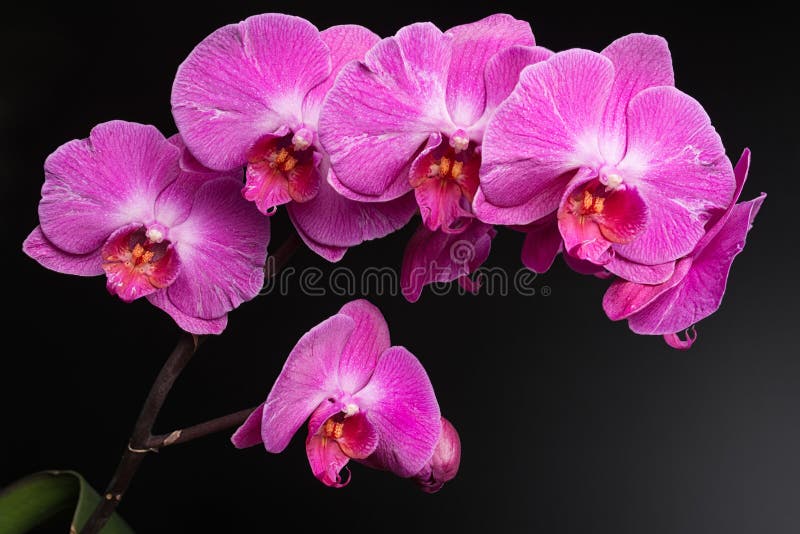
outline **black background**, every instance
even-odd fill
[[[175,132],[168,101],[175,69],[197,42],[216,28],[263,11],[286,11],[306,17],[321,28],[340,23],[364,23],[383,37],[416,20],[432,20],[444,29],[501,10],[531,21],[539,44],[554,49],[582,47],[598,50],[626,32],[660,33],[670,41],[678,87],[696,97],[707,108],[734,161],[746,145],[753,149],[753,166],[743,199],[769,192],[744,253],[736,260],[721,311],[699,324],[699,342],[687,353],[670,350],[659,338],[638,336],[605,317],[600,304],[606,283],[569,272],[560,261],[533,286],[551,288],[550,296],[433,296],[427,291],[415,306],[400,297],[366,295],[385,311],[395,343],[409,347],[427,367],[443,410],[462,433],[463,459],[460,475],[437,495],[424,495],[408,482],[355,464],[349,488],[327,489],[310,474],[302,444],[304,430],[281,456],[257,448],[237,452],[221,434],[149,456],[119,510],[138,532],[272,532],[288,521],[290,531],[404,532],[473,531],[574,533],[800,533],[800,380],[796,270],[800,120],[797,110],[798,62],[787,15],[762,3],[745,10],[704,11],[700,5],[598,3],[588,11],[568,2],[531,2],[522,10],[494,1],[488,7],[470,8],[467,2],[449,2],[444,7],[380,1],[368,10],[334,1],[322,10],[301,2],[241,4],[225,0],[213,6],[127,3],[95,10],[32,10],[3,16],[0,118],[2,134],[4,345],[0,359],[0,485],[43,468],[73,468],[101,490],[114,468],[148,387],[173,344],[178,330],[166,315],[142,301],[128,306],[106,294],[103,278],[85,279],[46,271],[21,253],[21,241],[36,224],[44,158],[64,141],[85,137],[95,123],[117,118],[154,124],[167,134]],[[259,403],[265,397],[289,350],[302,333],[337,310],[349,298],[304,296],[262,296],[233,313],[225,335],[209,340],[174,388],[155,430],[166,431]],[[399,267],[412,225],[386,239],[351,250],[342,262],[358,272],[370,265]],[[488,264],[516,271],[522,235],[502,230]],[[272,251],[290,231],[284,212],[274,218]],[[293,265],[331,268],[306,250],[295,256]]]

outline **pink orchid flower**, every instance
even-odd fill
[[[525,69],[515,90],[491,118],[484,139],[480,189],[473,204],[478,217],[488,223],[526,225],[546,217],[555,219],[566,252],[634,282],[654,284],[668,280],[675,268],[675,261],[691,252],[703,235],[711,214],[728,206],[734,189],[733,172],[719,137],[700,103],[673,87],[671,57],[665,40],[656,36],[632,34],[615,41],[601,53],[578,49],[562,52]]]
[[[418,296],[418,282],[449,281],[466,276],[460,264],[447,263],[433,266],[421,260],[438,255],[442,242],[451,238],[437,234],[462,234],[483,240],[493,232],[490,226],[475,220],[471,206],[478,187],[483,135],[489,117],[516,85],[519,73],[525,66],[548,58],[552,53],[536,45],[529,23],[500,14],[442,32],[431,23],[412,24],[374,45],[360,62],[354,62],[344,67],[325,101],[320,119],[320,137],[336,173],[329,177],[332,186],[347,198],[367,202],[382,202],[401,197],[413,190],[424,223],[406,249],[403,284],[409,294]],[[473,242],[475,249],[483,248],[483,243]]]
[[[423,471],[434,454],[442,429],[439,407],[428,376],[419,361],[406,348],[390,345],[389,331],[384,318],[376,307],[364,300],[357,300],[344,305],[339,312],[307,332],[291,352],[265,403],[257,408],[231,438],[235,446],[240,448],[263,444],[268,452],[277,453],[283,451],[304,422],[308,419],[306,451],[313,474],[327,486],[341,487],[349,483],[349,478],[343,481],[340,472],[351,459],[382,469],[388,470],[401,477],[412,477]]]
[[[182,329],[197,334],[218,334],[226,327],[228,312],[257,295],[263,284],[263,270],[270,233],[269,224],[239,193],[240,179],[235,175],[204,169],[186,152],[178,136],[166,140],[154,127],[114,120],[94,127],[88,139],[71,141],[58,148],[45,162],[45,178],[39,210],[40,225],[27,237],[22,250],[45,267],[61,273],[88,276],[106,274],[108,290],[127,302],[143,297],[169,314]]]
[[[677,262],[673,275],[666,281],[657,285],[645,285],[617,279],[604,295],[603,306],[609,318],[613,320],[627,319],[630,329],[638,334],[662,335],[670,346],[680,349],[689,349],[697,337],[693,325],[716,311],[720,306],[733,260],[744,248],[747,234],[766,196],[764,193],[752,200],[736,204],[745,183],[750,163],[750,151],[746,149],[734,169],[737,184],[733,200],[725,212],[710,221],[709,229],[690,254]],[[678,334],[687,330],[687,338],[681,339]]]
[[[199,44],[178,69],[172,92],[172,109],[177,126],[191,152],[207,167],[222,170],[246,166],[245,198],[254,202],[262,213],[272,214],[278,205],[287,205],[287,211],[300,236],[311,249],[330,261],[339,261],[348,249],[366,240],[382,237],[405,225],[413,214],[415,207],[411,197],[380,203],[367,203],[349,200],[336,193],[327,183],[335,177],[317,135],[318,119],[323,100],[341,68],[351,60],[360,59],[379,38],[367,29],[356,25],[335,26],[321,32],[303,18],[279,14],[263,14],[218,29]]]

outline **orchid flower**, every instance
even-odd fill
[[[144,297],[170,315],[182,329],[197,334],[220,333],[226,326],[228,312],[257,295],[263,284],[263,269],[269,237],[269,223],[237,192],[241,181],[235,174],[205,170],[186,152],[178,136],[166,140],[154,127],[114,120],[94,127],[88,139],[71,141],[58,148],[45,162],[45,178],[39,210],[40,223],[24,242],[23,251],[45,267],[61,273],[85,276],[107,275],[107,290],[127,302]]]
[[[246,183],[242,193],[265,214],[272,214],[279,205],[286,205],[290,217],[300,236],[311,249],[330,261],[339,261],[349,248],[366,240],[382,237],[405,225],[414,213],[414,203],[411,197],[380,203],[367,203],[349,200],[336,193],[327,183],[336,179],[317,135],[318,119],[323,101],[341,68],[352,60],[360,59],[379,38],[367,29],[356,25],[335,26],[321,32],[303,18],[279,14],[263,14],[218,29],[198,44],[178,69],[172,92],[172,107],[175,121],[188,147],[201,163],[210,168],[224,170],[246,166]]]
[[[349,478],[343,480],[340,472],[351,459],[407,477],[427,472],[442,431],[439,407],[430,381],[420,362],[406,348],[390,345],[388,326],[377,308],[363,299],[347,303],[337,314],[313,328],[302,337],[292,351],[265,402],[255,410],[232,437],[234,445],[240,448],[263,444],[267,451],[277,453],[283,451],[304,422],[308,420],[306,450],[312,473],[327,486],[340,487],[349,483]]]
[[[329,176],[330,184],[346,198],[367,202],[383,202],[402,197],[413,190],[424,223],[407,247],[402,285],[407,298],[417,300],[422,284],[466,277],[461,264],[448,263],[433,266],[421,260],[437,255],[442,242],[450,238],[445,234],[464,234],[460,240],[473,238],[490,241],[494,233],[490,226],[475,220],[471,205],[477,190],[483,135],[488,120],[517,82],[519,73],[525,66],[545,59],[553,53],[536,46],[529,23],[500,14],[442,32],[430,22],[408,25],[372,47],[361,62],[353,62],[343,68],[324,104],[320,119],[320,140],[330,155],[335,174]],[[477,250],[485,245],[472,242]]]
[[[630,329],[638,334],[662,335],[670,346],[680,349],[689,349],[696,338],[693,324],[715,312],[720,306],[733,260],[744,248],[747,234],[766,196],[764,193],[752,200],[736,204],[746,180],[750,162],[750,151],[745,150],[734,170],[736,178],[736,190],[732,201],[725,212],[710,221],[709,229],[691,253],[677,262],[674,273],[667,281],[656,285],[645,285],[623,280],[616,280],[604,295],[603,306],[608,316],[613,320],[627,319]],[[685,329],[688,335],[684,340],[678,336]]]
[[[668,280],[675,270],[675,261],[690,253],[705,233],[705,227],[713,213],[728,207],[735,187],[732,169],[719,137],[700,103],[673,87],[671,57],[665,40],[656,36],[633,33],[614,42],[601,53],[578,49],[561,52],[522,71],[517,87],[489,121],[483,147],[480,186],[473,205],[478,217],[488,223],[526,225],[546,218],[557,219],[558,238],[540,238],[553,257],[559,249],[551,244],[562,239],[565,252],[634,282],[653,284]],[[548,265],[548,259],[540,256],[536,263]]]

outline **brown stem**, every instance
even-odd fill
[[[98,534],[115,510],[131,482],[148,450],[147,445],[152,427],[168,394],[174,383],[196,351],[200,341],[200,337],[189,334],[183,334],[153,383],[134,427],[128,446],[106,491],[104,497],[90,517],[82,530],[82,534]]]
[[[146,444],[146,448],[153,450],[158,450],[165,447],[185,443],[212,434],[224,431],[242,425],[247,418],[258,406],[242,410],[201,423],[182,429],[178,429],[166,434],[154,435],[149,438]]]
[[[127,449],[124,453],[103,498],[82,529],[81,534],[98,534],[114,512],[130,484],[147,452],[156,451],[163,447],[183,443],[240,425],[255,408],[243,410],[183,429],[177,430],[167,434],[152,436],[152,429],[156,419],[174,383],[198,348],[203,337],[188,334],[183,334],[153,383],[134,427]],[[269,257],[265,267],[265,277],[269,278],[279,274],[302,243],[298,235],[293,231],[285,242]]]

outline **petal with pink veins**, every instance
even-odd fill
[[[519,80],[520,73],[526,66],[548,60],[554,53],[544,47],[514,45],[498,52],[490,58],[486,65],[484,73],[484,81],[486,88],[486,103],[485,116],[487,116],[497,108],[512,92]]]
[[[378,432],[380,442],[371,460],[382,467],[402,477],[412,476],[420,471],[432,455],[441,431],[440,410],[430,381],[424,369],[417,359],[403,347],[391,347],[382,354],[368,385],[354,397]]]
[[[326,29],[320,32],[320,37],[330,50],[331,64],[330,74],[324,80],[309,91],[303,103],[303,123],[316,130],[323,101],[333,84],[340,70],[350,61],[363,59],[367,51],[379,41],[380,37],[365,27],[357,25],[337,25]]]
[[[487,64],[494,55],[514,45],[535,46],[535,41],[529,23],[514,18],[506,14],[495,14],[475,22],[454,27],[446,31],[446,35],[452,36],[452,56],[447,77],[446,101],[449,114],[455,124],[463,128],[470,126],[479,120],[484,113],[487,100],[487,89],[483,76]]]
[[[730,204],[735,187],[734,174],[719,137],[702,107],[696,100],[672,87],[657,87],[644,90],[632,99],[628,108],[628,148],[624,159],[617,168],[627,183],[634,184],[650,211],[650,221],[642,233],[632,242],[616,247],[617,251],[632,261],[647,264],[667,263],[689,254],[703,235],[710,211],[724,209]]]
[[[237,179],[220,178],[207,182],[199,188],[194,199],[191,213],[186,220],[179,225],[170,229],[170,239],[174,242],[183,266],[181,274],[169,288],[168,292],[171,302],[185,313],[203,319],[217,318],[256,296],[263,285],[263,272],[270,232],[269,220],[261,215],[254,205],[243,199],[240,192],[241,184]]]
[[[521,254],[522,263],[529,269],[537,273],[544,273],[549,270],[561,249],[563,241],[558,228],[556,215],[552,214],[528,226],[525,231],[526,233]]]
[[[190,333],[198,335],[217,335],[222,333],[227,325],[227,314],[211,319],[203,319],[189,315],[180,310],[170,301],[166,290],[161,290],[150,294],[146,297],[148,301],[168,314],[180,328]]]
[[[667,281],[674,274],[676,262],[668,262],[663,264],[647,265],[632,262],[620,255],[614,255],[611,260],[602,266],[611,273],[625,280],[641,284],[660,284]]]
[[[154,204],[160,192],[178,175],[178,151],[155,127],[121,121],[112,121],[97,125],[92,130],[88,139],[70,141],[60,147],[45,160],[45,178],[39,210],[40,227],[45,237],[60,249],[71,254],[85,254],[99,249],[113,231],[130,223],[147,223],[152,221]]]
[[[267,450],[274,453],[281,452],[306,419],[328,398],[337,399],[341,393],[338,378],[340,356],[355,327],[355,321],[346,315],[337,314],[314,327],[301,338],[288,357],[280,374],[271,390],[265,403],[261,429],[263,441]]]
[[[510,207],[522,205],[536,199],[536,204],[526,209],[529,220],[517,223],[526,224],[557,210],[564,183],[554,183],[556,178],[582,166],[596,168],[600,160],[597,137],[601,127],[603,109],[612,88],[614,73],[612,62],[602,55],[583,50],[571,50],[556,54],[548,60],[528,66],[522,71],[518,85],[508,98],[497,110],[487,126],[482,149],[481,188],[486,201],[495,206]]]
[[[61,273],[82,276],[95,276],[103,274],[102,259],[99,250],[92,251],[85,254],[71,254],[60,249],[48,240],[41,231],[41,227],[37,226],[26,239],[23,244],[23,252],[46,268]]]
[[[339,261],[349,247],[355,246],[365,241],[383,237],[406,225],[416,211],[416,202],[410,193],[391,201],[370,203],[349,200],[336,192],[328,182],[320,181],[318,193],[315,198],[303,203],[291,203],[287,208],[291,220],[306,244],[313,250],[330,261]],[[324,163],[320,170],[326,172]]]
[[[306,451],[310,466],[315,477],[328,486],[338,488],[346,486],[350,479],[348,471],[348,477],[343,481],[340,473],[349,461],[350,458],[344,453],[336,441],[320,435],[309,435],[306,440]]]
[[[263,416],[264,402],[251,413],[245,421],[235,432],[231,437],[231,441],[235,447],[240,449],[254,446],[262,443],[261,432],[261,427]]]
[[[491,247],[491,242],[496,233],[493,227],[475,220],[470,220],[466,228],[460,234],[450,234],[439,231],[433,232],[422,224],[406,245],[401,271],[401,290],[406,299],[411,302],[417,302],[425,285],[437,282],[448,282],[465,277],[480,267],[487,260]]]
[[[387,323],[378,308],[366,300],[360,299],[345,304],[338,313],[350,317],[355,324],[352,334],[345,345],[340,356],[339,371],[339,383],[343,391],[349,393],[357,392],[365,386],[373,372],[378,358],[384,351],[390,347],[390,337]]]
[[[222,170],[244,165],[248,148],[262,135],[272,132],[282,125],[293,127],[300,121],[303,101],[310,90],[328,77],[331,69],[330,54],[317,29],[310,22],[298,17],[279,14],[263,14],[220,28],[200,42],[178,69],[171,95],[173,116],[181,134],[194,155],[206,166]]]
[[[615,72],[614,83],[605,109],[602,132],[600,138],[601,151],[607,162],[614,164],[620,161],[624,155],[626,147],[626,112],[630,101],[636,94],[649,87],[674,86],[674,78],[671,55],[666,40],[659,36],[638,33],[625,36],[616,40],[600,53],[612,61]]]

